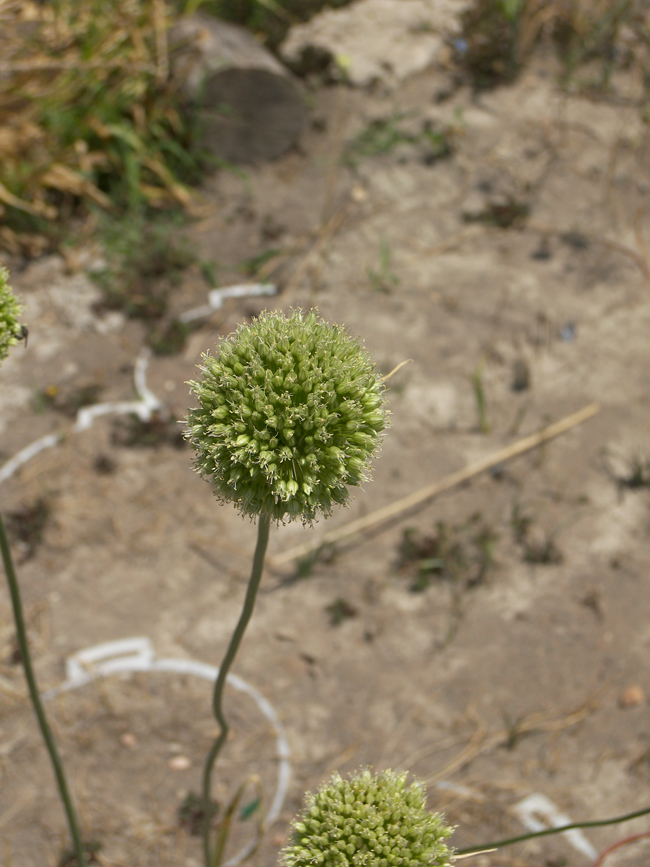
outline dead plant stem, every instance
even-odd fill
[[[336,542],[366,530],[384,521],[394,518],[405,511],[423,503],[437,495],[454,487],[495,466],[540,446],[591,418],[599,412],[600,407],[595,403],[591,403],[581,410],[562,419],[462,469],[452,473],[441,480],[419,490],[363,517],[331,531],[314,540],[286,551],[272,558],[271,563],[272,567],[279,567],[314,552],[324,545]]]

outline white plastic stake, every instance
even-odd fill
[[[213,312],[222,308],[224,300],[228,298],[236,298],[256,296],[271,296],[277,294],[277,287],[273,284],[263,283],[255,284],[239,284],[210,290],[208,297],[208,304],[188,310],[178,318],[183,322],[189,322],[209,315]]]
[[[153,646],[147,637],[135,637],[99,644],[78,652],[66,660],[66,682],[44,693],[42,697],[47,700],[60,693],[81,687],[98,678],[118,673],[131,672],[166,672],[197,676],[214,682],[219,672],[219,667],[193,660],[168,658],[156,659]],[[271,723],[276,735],[276,755],[278,762],[276,789],[269,809],[263,821],[263,828],[269,828],[280,814],[287,792],[291,773],[290,760],[290,750],[285,731],[272,705],[252,686],[236,675],[228,674],[227,681],[232,687],[246,694],[253,700],[264,717]],[[254,849],[258,842],[254,839],[226,863],[225,867],[235,867],[244,861]]]
[[[527,829],[534,832],[549,828],[572,824],[573,820],[565,814],[561,813],[555,804],[545,795],[539,793],[535,793],[528,796],[514,806],[513,810]],[[584,835],[580,829],[573,829],[562,833],[563,835],[574,848],[583,854],[592,862],[598,857],[598,853]]]
[[[78,412],[71,432],[76,433],[89,429],[98,417],[108,414],[135,414],[143,421],[150,421],[154,413],[162,409],[162,404],[148,387],[146,381],[146,374],[150,356],[149,350],[144,349],[136,359],[134,371],[134,385],[138,401],[104,402],[81,408]],[[42,451],[56,445],[65,438],[65,431],[61,431],[42,437],[20,451],[0,468],[0,484],[8,479],[25,463]]]

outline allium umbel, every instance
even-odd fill
[[[266,514],[276,521],[302,520],[310,524],[320,512],[328,516],[334,504],[348,503],[348,487],[360,485],[368,476],[370,462],[387,424],[382,381],[364,347],[339,327],[320,320],[315,313],[296,310],[288,318],[282,313],[264,313],[222,341],[215,356],[203,355],[202,380],[189,383],[201,406],[188,412],[187,435],[196,451],[196,469],[211,482],[219,500],[234,502],[243,514],[254,516]]]
[[[0,362],[6,357],[10,347],[18,343],[20,339],[21,327],[19,320],[22,308],[12,291],[8,283],[9,275],[8,271],[0,265]]]
[[[427,812],[424,786],[417,781],[406,787],[407,775],[386,771],[375,776],[367,769],[345,781],[338,774],[315,793],[307,796],[305,810],[294,824],[291,844],[282,852],[281,867],[395,867],[448,867],[453,854],[444,841],[453,833],[453,829],[445,825],[443,816]]]

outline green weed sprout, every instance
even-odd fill
[[[10,348],[18,343],[24,332],[20,322],[22,307],[9,286],[9,273],[6,268],[0,267],[0,364],[7,356]]]
[[[294,311],[288,318],[282,313],[265,313],[221,342],[217,355],[203,355],[202,378],[189,384],[200,405],[188,413],[186,435],[196,451],[195,469],[210,483],[219,502],[233,502],[242,514],[258,521],[258,537],[244,605],[215,682],[212,710],[221,730],[207,757],[203,777],[203,838],[205,867],[215,867],[222,848],[212,846],[210,824],[211,771],[229,730],[222,708],[223,686],[252,613],[262,574],[271,521],[285,523],[298,519],[310,526],[319,515],[328,516],[334,506],[349,503],[349,488],[357,486],[369,477],[370,466],[387,424],[383,382],[363,345],[337,326],[321,321],[315,312]]]
[[[293,824],[291,842],[281,854],[281,867],[412,867],[449,867],[454,852],[444,842],[453,832],[440,814],[430,814],[426,808],[426,794],[424,785],[417,781],[406,787],[407,774],[387,771],[374,775],[366,769],[345,780],[337,774],[314,794],[307,794],[305,809]]]
[[[85,851],[80,834],[78,820],[69,792],[62,764],[56,746],[40,697],[33,669],[22,608],[22,600],[4,523],[0,515],[0,556],[3,563],[11,598],[17,640],[30,698],[53,768],[60,796],[67,818],[75,855],[77,867],[86,867]],[[26,331],[20,323],[22,308],[9,286],[9,272],[0,266],[0,364],[7,356],[10,348],[26,336]]]

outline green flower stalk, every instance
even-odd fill
[[[188,415],[188,435],[197,453],[196,469],[211,482],[219,500],[235,503],[243,514],[255,517],[264,513],[279,523],[299,518],[310,525],[319,514],[330,515],[333,505],[348,503],[348,488],[359,485],[368,478],[370,462],[387,424],[387,413],[383,406],[383,383],[364,347],[340,328],[320,321],[315,313],[296,310],[288,319],[281,313],[266,313],[222,342],[217,356],[203,355],[203,380],[189,384],[201,404]]]
[[[406,787],[407,774],[388,771],[375,775],[366,769],[346,780],[337,775],[314,794],[307,795],[304,813],[293,823],[292,841],[282,854],[281,867],[402,867],[449,867],[454,852],[444,842],[453,832],[441,815],[426,811],[426,795],[424,785],[417,781]]]
[[[23,309],[9,286],[9,272],[4,268],[0,266],[0,363],[6,358],[11,347],[19,342],[24,332],[19,320]]]
[[[271,522],[286,522],[298,519],[309,525],[321,514],[328,516],[335,504],[348,504],[350,487],[357,486],[369,477],[370,463],[386,427],[388,414],[383,405],[383,384],[365,348],[338,326],[328,325],[313,312],[295,311],[287,318],[283,313],[265,313],[221,342],[217,356],[203,355],[202,380],[189,383],[200,405],[188,413],[186,436],[196,450],[196,470],[211,483],[219,501],[234,503],[243,515],[258,519],[258,537],[244,605],[216,679],[213,696],[213,709],[220,731],[206,759],[203,776],[203,842],[205,867],[215,867],[221,858],[222,844],[212,844],[211,773],[229,730],[222,706],[226,679],[252,614],[262,575]]]
[[[45,745],[51,761],[59,793],[68,822],[77,867],[86,867],[87,862],[77,816],[69,791],[62,763],[45,712],[40,696],[33,668],[22,607],[20,590],[10,550],[8,537],[1,515],[0,517],[0,559],[3,564],[9,588],[17,640],[30,698]],[[19,321],[23,309],[9,286],[9,274],[6,268],[0,267],[0,364],[7,356],[10,348],[26,337],[26,330]]]

